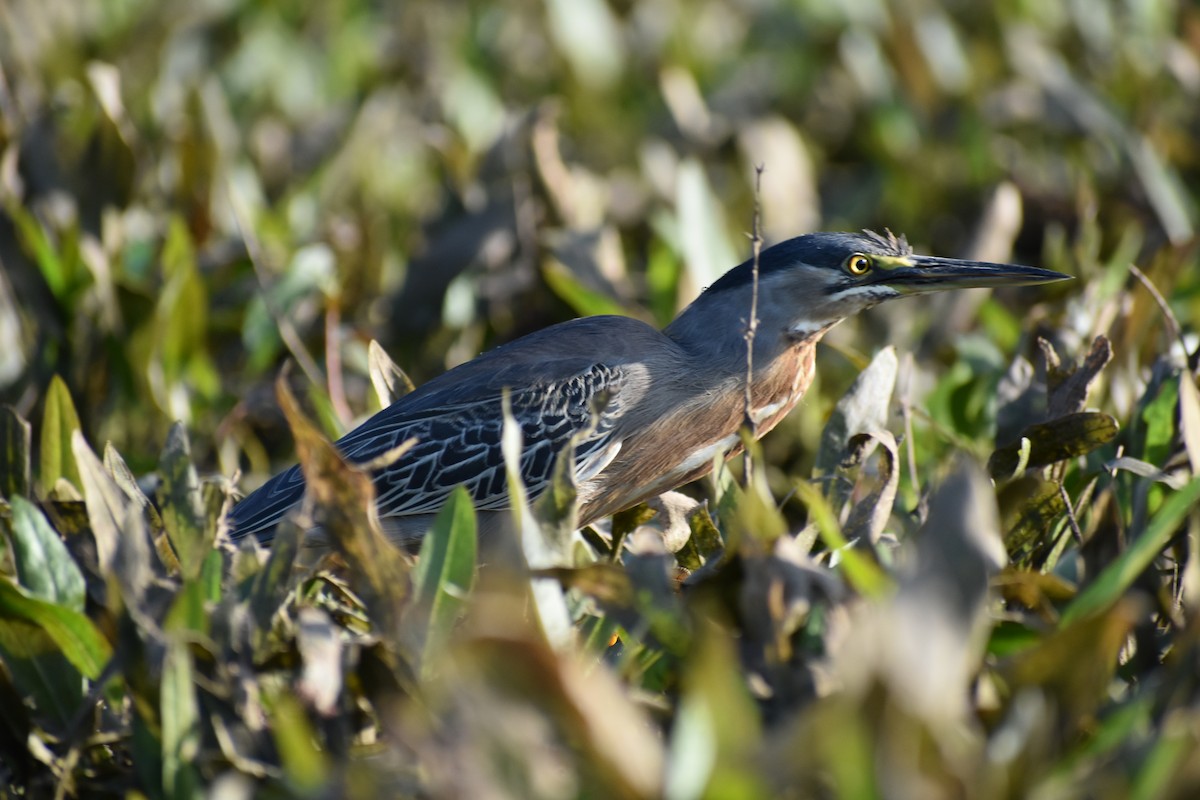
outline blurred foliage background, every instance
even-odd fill
[[[376,336],[418,382],[499,342],[572,315],[617,309],[664,322],[702,287],[749,254],[755,165],[762,165],[762,223],[769,242],[815,229],[892,228],[924,250],[950,256],[974,253],[1064,269],[1092,286],[1109,264],[1139,259],[1181,304],[1196,293],[1195,255],[1189,247],[1196,215],[1198,95],[1197,12],[1189,3],[961,3],[693,2],[339,3],[123,2],[13,1],[0,21],[5,208],[0,247],[4,267],[2,397],[29,414],[53,374],[61,374],[82,399],[85,429],[144,467],[174,419],[208,435],[198,444],[201,462],[230,475],[238,464],[260,477],[291,450],[267,386],[288,352],[329,401],[327,425],[340,430],[365,409],[365,341]],[[919,352],[949,358],[958,333],[984,329],[1003,351],[1015,347],[1018,328],[1010,302],[892,309],[835,338],[862,353],[890,341],[907,351],[938,320]],[[812,438],[830,401],[821,391],[783,436]],[[836,391],[854,376],[854,361],[825,356],[821,368]],[[1132,340],[1161,347],[1143,319]],[[1095,326],[1076,318],[1072,331],[1085,338]],[[330,386],[318,373],[345,373]]]
[[[1096,630],[1071,635],[1110,644],[1112,660],[1137,622],[1144,662],[1123,655],[1124,686],[1174,686],[1140,698],[1111,740],[1099,746],[1097,696],[1066,701],[1069,722],[1020,702],[971,701],[993,738],[952,743],[935,733],[901,753],[909,713],[825,728],[852,700],[840,694],[775,738],[763,738],[759,712],[729,684],[743,679],[731,642],[693,628],[693,648],[657,650],[664,674],[623,667],[624,691],[665,694],[645,703],[666,728],[719,712],[748,726],[743,745],[710,728],[700,744],[682,735],[659,747],[677,759],[662,785],[632,777],[609,733],[583,733],[574,769],[551,743],[519,686],[499,701],[544,763],[523,774],[531,796],[589,795],[589,787],[682,797],[803,785],[853,795],[929,796],[924,789],[999,797],[1035,785],[1050,793],[1092,790],[1117,773],[1116,791],[1181,788],[1180,769],[1200,738],[1195,691],[1184,667],[1157,669],[1181,648],[1195,658],[1196,626],[1181,608],[1197,526],[1183,487],[1200,454],[1188,441],[1200,289],[1196,228],[1200,191],[1200,7],[1185,0],[1007,0],[984,4],[950,0],[527,0],[491,2],[4,0],[0,15],[0,400],[34,425],[35,485],[10,494],[71,503],[58,478],[85,489],[77,448],[47,467],[48,429],[79,430],[98,452],[104,442],[157,503],[155,475],[177,460],[182,421],[199,474],[241,478],[250,489],[296,456],[273,386],[285,359],[296,364],[287,379],[326,436],[337,437],[375,408],[368,343],[377,338],[417,383],[500,343],[570,316],[618,311],[661,324],[748,252],[757,196],[767,243],[816,229],[892,228],[926,253],[1036,264],[1078,276],[1073,285],[949,296],[880,309],[837,328],[819,355],[819,378],[800,408],[763,443],[762,476],[793,530],[812,517],[794,483],[816,467],[825,422],[873,353],[889,343],[900,353],[896,402],[883,392],[885,423],[902,441],[895,534],[918,528],[935,485],[964,451],[981,461],[1054,411],[1054,389],[1073,374],[1095,416],[1070,433],[1041,484],[1001,493],[1000,521],[1012,559],[1051,584],[1014,581],[1039,598],[1014,645],[992,642],[991,655],[1042,643],[1046,676],[1073,646],[1054,638],[1063,604],[1149,529],[1157,547],[1112,588]],[[449,791],[434,757],[482,758],[481,735],[455,738],[455,725],[489,727],[462,698],[439,699],[450,706],[448,729],[402,741],[426,771],[400,769],[402,790]],[[530,644],[529,681],[551,669],[564,695],[591,667],[553,659]],[[1142,584],[1162,604],[1152,611],[1115,600],[1155,559],[1165,582]],[[803,763],[826,777],[806,785],[783,754],[817,730],[830,733]],[[191,792],[169,767],[138,790],[172,796]],[[184,649],[167,645],[161,680],[190,680]],[[51,746],[60,787],[78,718]],[[487,639],[463,680],[486,695]],[[295,767],[309,743],[278,743],[272,755]],[[870,758],[860,746],[871,731],[900,732]],[[327,783],[292,771],[283,785],[300,794]],[[8,527],[39,526],[14,502]],[[818,626],[787,629],[820,641],[829,631]],[[1166,729],[1179,734],[1166,752],[1153,747]],[[278,706],[279,720],[303,717],[302,709]],[[1075,395],[1058,412],[1085,412]],[[21,572],[13,544],[5,572]]]

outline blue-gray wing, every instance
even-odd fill
[[[336,442],[348,462],[368,465],[412,438],[417,443],[391,464],[372,472],[380,518],[436,513],[459,484],[468,488],[477,510],[498,510],[508,507],[507,482],[501,447],[503,389],[495,383],[465,400],[453,387],[409,394]],[[519,472],[532,498],[538,496],[548,484],[558,455],[575,438],[574,471],[577,483],[595,476],[616,456],[622,442],[613,434],[625,410],[621,392],[628,378],[622,367],[591,363],[554,382],[540,381],[510,392],[511,409],[524,439]],[[230,515],[234,536],[256,535],[264,543],[271,540],[278,520],[303,497],[304,479],[297,465],[276,476],[239,503]]]

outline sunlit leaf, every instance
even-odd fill
[[[845,395],[839,400],[824,429],[814,471],[814,479],[827,481],[824,492],[835,510],[840,510],[853,488],[853,483],[840,474],[838,468],[847,455],[851,439],[860,434],[873,434],[886,428],[899,367],[895,348],[888,347],[881,350],[860,374]]]
[[[506,392],[503,401],[503,422],[501,444],[505,465],[508,491],[514,525],[526,566],[533,571],[561,566],[562,553],[556,551],[537,523],[529,503],[527,491],[521,478],[520,461],[523,444],[521,430],[512,414],[510,397]],[[539,624],[552,646],[559,648],[567,648],[573,642],[573,633],[562,587],[553,579],[533,577],[529,583]]]
[[[11,531],[12,557],[22,587],[33,597],[77,611],[84,610],[85,586],[82,574],[57,532],[53,530],[40,510],[22,497],[16,496],[11,499],[12,514]]]
[[[380,407],[386,407],[415,388],[411,379],[389,356],[377,340],[372,339],[368,346],[368,362],[370,378]]]
[[[80,432],[76,431],[71,439],[71,446],[74,457],[80,468],[91,530],[95,539],[99,564],[104,571],[110,569],[130,516],[138,516],[139,510],[105,469]]]
[[[32,624],[44,632],[58,649],[83,676],[92,679],[97,678],[113,652],[111,646],[100,634],[92,622],[79,611],[49,602],[30,597],[8,581],[0,580],[0,621],[9,622],[18,621]],[[28,641],[29,654],[44,652],[34,641]],[[10,635],[15,632],[10,626],[5,632]],[[13,640],[9,639],[7,644],[11,645]]]
[[[329,777],[330,765],[326,754],[318,747],[314,731],[300,704],[290,694],[282,693],[274,697],[270,712],[272,721],[271,730],[280,753],[280,759],[289,783],[300,793],[316,793]]]
[[[72,434],[80,429],[80,421],[69,392],[64,381],[56,375],[51,380],[45,397],[40,444],[40,466],[38,479],[43,492],[49,492],[60,478],[65,478],[78,488],[82,486],[78,469],[71,448]]]
[[[889,586],[888,578],[871,559],[849,545],[842,533],[832,509],[819,489],[808,483],[797,483],[795,487],[798,498],[809,508],[810,517],[826,547],[837,553],[846,581],[857,591],[866,596],[877,596]]]
[[[549,260],[544,263],[542,273],[549,287],[580,316],[589,316],[607,314],[620,315],[626,313],[621,304],[602,294],[586,286],[572,274],[570,270],[560,262],[555,260]]]
[[[1142,460],[1160,466],[1164,464],[1169,456],[1176,432],[1176,411],[1178,402],[1180,376],[1176,375],[1160,385],[1158,393],[1142,411],[1142,420],[1145,426],[1142,444]]]

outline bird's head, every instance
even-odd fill
[[[959,288],[1017,286],[1065,280],[1071,276],[1040,268],[926,256],[913,253],[904,237],[867,231],[860,233],[812,233],[766,248],[759,257],[759,308],[760,328],[781,329],[787,338],[800,341],[823,332],[841,320],[880,303],[895,298]],[[702,305],[736,305],[744,318],[749,316],[749,293],[753,280],[753,261],[748,261],[731,270],[704,292]]]

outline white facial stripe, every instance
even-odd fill
[[[793,338],[801,339],[809,337],[828,327],[830,323],[804,319],[794,321],[788,328],[788,332]]]
[[[877,285],[864,285],[839,290],[834,293],[838,299],[842,299],[860,295],[876,296],[881,297],[895,294],[895,290],[889,287]]]
[[[756,425],[771,417],[781,410],[785,404],[785,400],[781,400],[751,411],[751,419]]]

